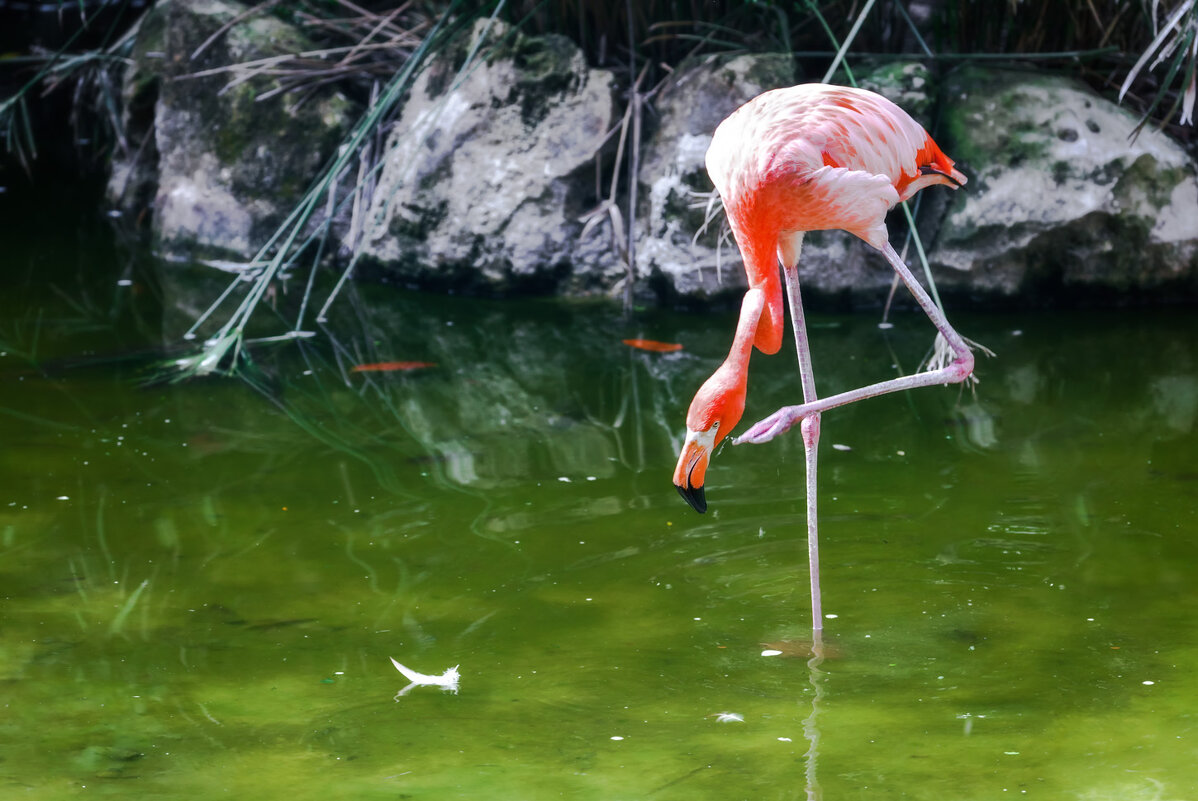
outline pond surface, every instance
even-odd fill
[[[867,401],[824,414],[820,489],[826,658],[811,661],[801,445],[796,432],[764,446],[723,447],[708,475],[709,514],[696,515],[669,482],[690,396],[727,350],[735,317],[644,312],[628,322],[606,307],[446,298],[362,285],[338,302],[338,317],[318,339],[254,350],[260,370],[248,378],[147,384],[193,315],[213,297],[203,280],[155,279],[142,261],[115,257],[102,237],[33,231],[8,247],[0,294],[0,790],[3,798],[512,799],[1179,799],[1198,799],[1198,326],[1191,311],[949,315],[963,332],[998,354],[979,363],[976,394],[942,387]],[[914,369],[932,339],[928,323],[908,310],[882,331],[875,316],[812,316],[817,378],[822,395]],[[792,353],[754,357],[746,425],[799,396]],[[459,665],[459,692],[407,684],[388,657],[430,676]],[[621,344],[629,336],[684,344],[677,354],[645,353]],[[434,363],[411,371],[352,372],[352,365],[396,360]]]

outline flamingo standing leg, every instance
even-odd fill
[[[805,399],[804,404],[784,407],[752,426],[742,435],[734,440],[735,444],[758,444],[767,442],[813,414],[868,398],[914,388],[963,382],[972,374],[974,363],[973,353],[962,337],[958,334],[887,241],[880,249],[954,353],[953,361],[944,366],[924,372],[888,380],[813,401]]]
[[[807,531],[813,632],[817,640],[822,629],[822,610],[819,571],[817,496],[818,452],[821,417],[819,412],[804,417],[801,426],[805,455]],[[779,254],[786,286],[801,382],[805,404],[815,402],[818,398],[816,393],[810,348],[805,325],[797,267],[804,233],[800,232],[788,238],[780,238]]]

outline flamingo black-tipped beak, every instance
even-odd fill
[[[680,485],[676,485],[676,488],[683,499],[693,508],[700,513],[705,513],[707,506],[705,495],[704,487],[700,485],[696,487],[687,487]]]
[[[673,478],[673,482],[682,498],[699,513],[705,513],[707,506],[704,490],[704,480],[709,461],[714,445],[714,430],[696,432],[689,430],[680,454]]]

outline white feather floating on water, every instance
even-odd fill
[[[457,664],[438,675],[423,674],[406,667],[393,658],[388,657],[396,668],[410,683],[396,694],[396,699],[407,694],[413,688],[417,686],[437,686],[447,691],[457,694],[460,676]]]

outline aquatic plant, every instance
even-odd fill
[[[1146,47],[1120,87],[1119,98],[1121,102],[1146,66],[1150,72],[1166,60],[1170,64],[1165,76],[1140,120],[1137,130],[1147,122],[1179,77],[1182,89],[1162,117],[1162,124],[1173,116],[1180,106],[1179,124],[1192,126],[1195,101],[1198,90],[1196,83],[1196,68],[1198,64],[1198,3],[1193,0],[1182,0],[1158,29],[1157,4],[1153,3],[1153,29],[1158,32]]]
[[[246,279],[252,284],[243,299],[217,332],[206,339],[199,353],[174,361],[176,379],[209,374],[219,370],[236,371],[245,354],[245,329],[271,284],[281,272],[297,267],[301,258],[315,245],[311,271],[294,325],[288,333],[262,341],[276,341],[313,336],[303,328],[314,285],[314,275],[322,260],[334,218],[347,203],[360,210],[366,182],[381,168],[381,159],[372,161],[369,152],[380,126],[389,121],[426,60],[460,33],[474,18],[455,15],[462,3],[453,1],[433,25],[399,70],[377,94],[341,146],[333,160],[325,167],[298,204],[262,247],[251,262],[253,273],[248,276],[239,275],[183,336],[193,339],[198,329]],[[322,322],[328,309],[357,264],[361,251],[355,251],[315,318]],[[472,67],[479,55],[480,36],[458,71],[457,82]],[[360,166],[355,184],[347,191],[338,189],[355,161]],[[499,0],[487,19],[493,22],[504,1]]]
[[[123,69],[133,45],[133,28],[108,45],[75,53],[70,47],[88,28],[83,25],[56,51],[0,59],[0,65],[12,67],[25,65],[37,68],[10,96],[0,99],[0,131],[6,151],[16,158],[28,174],[38,154],[38,139],[30,109],[30,99],[36,91],[46,95],[60,87],[73,87],[71,122],[77,140],[86,139],[114,143],[124,151],[129,146],[123,136],[120,115],[119,71]],[[93,136],[84,136],[82,128],[91,123]]]

